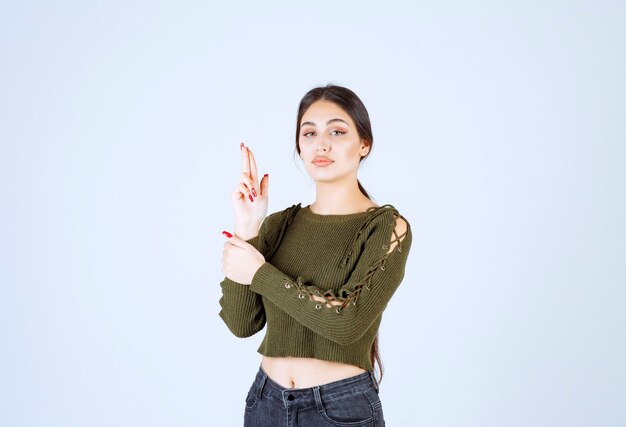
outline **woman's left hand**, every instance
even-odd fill
[[[245,285],[249,285],[258,269],[265,263],[265,258],[258,250],[248,243],[235,235],[231,235],[225,243],[222,259],[222,272],[232,281]]]

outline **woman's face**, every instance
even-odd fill
[[[299,137],[300,156],[309,175],[316,181],[323,181],[328,182],[341,180],[343,178],[352,177],[356,180],[357,171],[361,157],[367,154],[369,147],[360,139],[353,121],[343,109],[334,103],[324,100],[320,100],[313,103],[304,114],[300,122]]]

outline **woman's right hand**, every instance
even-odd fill
[[[243,240],[247,240],[257,235],[259,227],[263,220],[266,216],[268,207],[268,192],[269,178],[266,173],[259,184],[256,164],[254,156],[247,146],[242,142],[240,146],[242,157],[242,172],[240,178],[239,183],[232,194],[232,198],[235,215],[235,234]]]

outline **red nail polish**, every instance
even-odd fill
[[[233,237],[232,236],[232,234],[227,231],[223,231],[222,234],[229,238]]]
[[[254,188],[252,188],[252,193],[254,197],[257,197],[257,194]]]
[[[269,176],[266,172],[266,174],[264,174],[264,177],[268,177]]]
[[[252,196],[250,195],[249,194],[249,198],[252,203],[254,201]]]
[[[240,150],[242,150],[244,146],[244,144],[242,141],[240,144]]]

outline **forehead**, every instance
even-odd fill
[[[318,126],[325,125],[329,119],[338,118],[343,119],[351,125],[353,125],[352,119],[350,117],[343,109],[336,104],[332,102],[324,100],[319,100],[310,105],[302,117],[301,122],[313,122]]]

